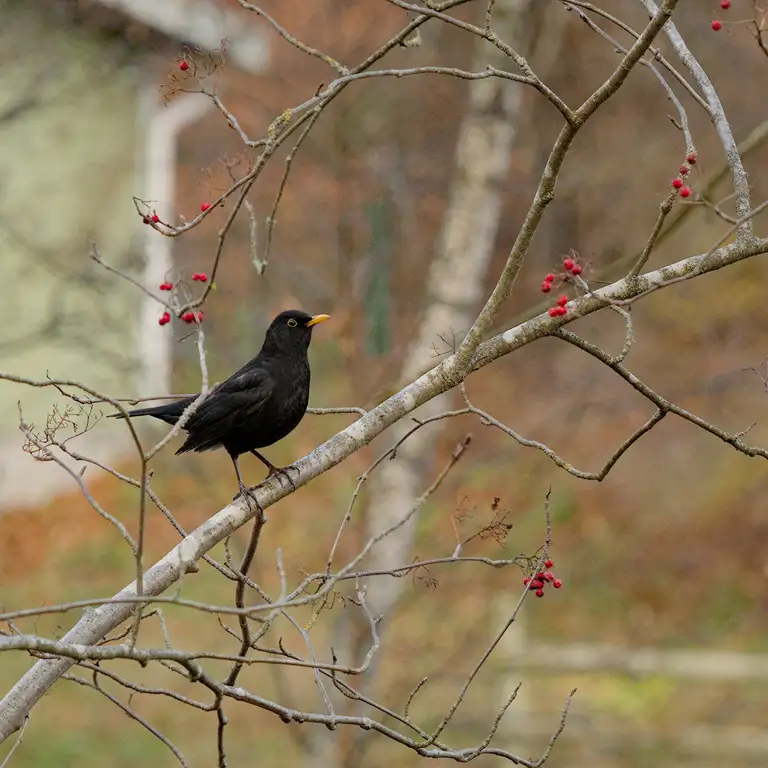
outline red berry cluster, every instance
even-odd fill
[[[202,323],[205,314],[201,311],[196,312],[188,311],[183,314],[180,319],[187,324],[196,323]],[[161,327],[171,322],[171,314],[166,310],[159,319],[158,323]]]
[[[197,272],[192,275],[192,280],[195,281],[199,281],[204,283],[207,282],[208,278],[206,273],[197,273]]]
[[[564,269],[572,274],[572,275],[577,276],[581,274],[582,270],[582,266],[577,263],[571,258],[564,259],[563,265]]]
[[[711,26],[714,31],[718,31],[722,28],[723,24],[720,20],[716,19],[712,21]],[[730,9],[731,5],[731,0],[721,0],[720,7],[722,10],[726,10]]]
[[[557,301],[557,306],[552,307],[549,309],[549,313],[550,317],[564,316],[567,312],[566,306],[568,302],[567,296],[561,295]]]
[[[555,578],[554,574],[549,570],[537,573],[532,577],[526,577],[523,581],[524,585],[531,591],[535,591],[537,597],[544,597],[544,589],[547,584],[551,583],[555,589],[559,589],[563,586],[563,582],[559,579]],[[551,569],[554,565],[553,560],[547,559],[544,563],[544,568]]]
[[[168,291],[172,290],[173,286],[173,284],[169,282],[164,282],[159,285],[159,289],[162,291]]]
[[[570,273],[570,275],[577,276],[581,274],[583,270],[582,266],[570,257],[563,260],[563,268],[564,272],[560,273],[558,283],[565,281],[567,277],[566,273]],[[550,308],[549,313],[550,317],[565,316],[568,312],[566,306],[568,302],[567,296],[561,295],[557,301],[557,305]],[[556,281],[556,276],[552,273],[548,273],[545,278],[540,287],[541,292],[548,293],[552,290]]]
[[[692,153],[686,157],[687,165],[683,164],[680,166],[678,176],[673,179],[672,184],[673,188],[679,191],[679,195],[683,198],[688,198],[691,193],[690,187],[686,185],[682,177],[686,177],[690,170],[689,166],[696,165],[696,155]]]

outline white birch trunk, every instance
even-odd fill
[[[410,381],[435,364],[433,345],[442,346],[438,335],[464,331],[471,326],[483,294],[483,284],[493,252],[503,200],[500,191],[508,167],[524,91],[518,84],[491,77],[469,84],[469,103],[459,129],[455,153],[455,169],[439,242],[430,268],[425,294],[428,298],[402,366],[398,383]],[[398,449],[396,460],[384,462],[371,479],[366,521],[366,539],[393,525],[414,503],[428,482],[428,466],[432,463],[436,432],[441,429],[439,422],[416,433]],[[520,52],[525,19],[534,0],[499,0],[494,7],[494,28],[499,36]],[[370,554],[367,565],[374,570],[389,568],[408,561],[416,522],[415,517],[395,533],[382,540]],[[373,614],[385,617],[380,629],[386,631],[386,617],[396,605],[405,580],[377,578],[367,584],[368,601]],[[309,768],[346,764],[337,737],[319,730],[313,734],[306,763]],[[481,71],[488,63],[504,69],[515,68],[502,52],[479,40],[473,68]],[[345,615],[338,618],[334,631],[334,648],[344,647],[354,657],[354,623]],[[422,419],[450,408],[450,394],[445,393],[421,407],[415,415]],[[413,425],[409,422],[397,427],[388,438],[392,443]]]
[[[455,159],[456,165],[438,251],[431,265],[426,295],[429,299],[403,365],[401,383],[411,380],[434,364],[433,345],[441,346],[437,334],[462,333],[471,326],[483,296],[483,285],[493,253],[503,202],[501,191],[507,172],[516,134],[522,123],[523,89],[503,80],[492,78],[471,83],[469,104],[458,134]],[[439,432],[446,422],[438,422],[413,434],[398,450],[396,461],[386,461],[372,479],[367,521],[367,535],[373,535],[389,526],[414,504],[428,482]],[[557,7],[557,20],[548,12],[537,27],[545,31],[545,45],[538,45],[532,21],[536,0],[498,0],[493,9],[493,30],[523,56],[531,57],[536,46],[542,67],[535,67],[540,77],[550,68],[556,57],[565,14]],[[386,569],[410,560],[416,517],[372,552],[369,564],[372,570]],[[385,615],[382,630],[386,631],[386,616],[393,610],[406,582],[399,579],[373,579],[368,585],[369,603],[375,615]],[[488,64],[512,70],[511,61],[499,50],[480,43],[473,66],[477,72]],[[504,640],[510,657],[524,653],[526,634],[522,615]],[[416,414],[420,420],[451,408],[451,393],[445,393],[425,404]],[[525,728],[527,690],[521,689],[515,704],[516,730]],[[499,698],[502,703],[509,695],[508,677],[500,680]],[[401,425],[400,433],[411,425]]]
[[[399,381],[408,381],[434,364],[433,345],[441,346],[438,335],[464,332],[472,323],[483,294],[482,288],[494,247],[502,204],[500,190],[508,168],[524,89],[505,80],[490,78],[471,82],[469,104],[459,129],[455,160],[456,166],[438,248],[430,269],[425,295],[429,297],[403,365]],[[396,460],[385,462],[372,478],[367,533],[372,535],[389,526],[408,509],[423,490],[432,458],[439,423],[414,434],[398,451]],[[524,55],[523,32],[533,0],[499,0],[494,7],[494,28],[499,36]],[[370,567],[374,569],[391,567],[408,559],[416,520],[383,541],[371,555]],[[402,590],[402,581],[394,579],[376,579],[368,585],[369,602],[375,614],[388,614]],[[512,63],[503,53],[479,41],[473,69],[480,70],[489,64],[508,69]],[[416,415],[422,419],[450,408],[447,394],[436,398],[421,408]]]

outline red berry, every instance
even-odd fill
[[[191,312],[185,312],[181,317],[182,320],[186,323],[192,323],[195,319],[195,313]]]
[[[577,275],[581,274],[582,270],[582,268],[579,264],[575,264],[571,271],[572,275]]]
[[[555,317],[559,316],[560,312],[560,308],[558,307],[553,307],[549,309],[548,313],[550,317]]]
[[[544,566],[548,568],[552,568],[554,566],[554,562],[550,559],[548,559],[544,562]]]
[[[730,8],[731,4],[730,0],[722,0],[720,4],[720,6],[723,10],[727,10]]]
[[[680,196],[684,198],[686,198],[690,196],[691,192],[690,188],[686,187],[683,187],[680,191]]]
[[[538,589],[535,594],[536,594],[537,597],[543,597],[544,593],[543,589]]]
[[[562,306],[556,308],[558,311],[558,315],[561,316],[565,316],[567,313],[567,308]]]
[[[526,586],[531,582],[531,578],[529,577],[525,577],[523,581],[524,585]]]
[[[568,300],[567,296],[563,295],[558,298],[557,303],[560,307],[564,307],[568,302]]]
[[[680,189],[683,185],[683,181],[679,178],[675,178],[672,183],[672,186],[676,189]]]
[[[201,204],[200,209],[203,212],[207,211],[207,210],[211,207],[209,203],[205,202]]]
[[[163,326],[164,325],[170,322],[170,315],[168,312],[164,312],[163,314],[158,321],[159,325]]]
[[[712,29],[715,31],[719,31],[722,27],[722,23],[718,20],[714,20],[711,25]]]
[[[180,61],[178,66],[181,71],[187,71],[189,67],[189,62],[185,60],[181,60],[183,61]]]
[[[195,318],[196,322],[200,323],[201,321],[202,323],[204,316],[204,312],[200,311],[196,313]]]
[[[571,271],[574,267],[574,263],[573,259],[569,258],[568,258],[563,261],[563,266],[567,271]]]
[[[155,213],[154,213],[151,218],[151,221],[155,223],[159,222],[159,216]]]
[[[142,219],[142,220],[145,225],[150,223],[150,219],[148,216],[144,215]]]
[[[197,273],[193,273],[192,278],[193,281],[198,281],[199,277],[199,273],[195,272]]]
[[[696,154],[692,153],[687,156],[687,162],[691,165],[695,165],[697,159]]]
[[[686,165],[681,165],[679,169],[679,173],[684,176],[690,171]]]
[[[540,288],[541,292],[548,293],[551,289],[551,284],[546,281],[542,282],[542,283]]]
[[[537,578],[532,581],[530,585],[530,589],[534,590],[543,588],[544,585],[542,581]]]
[[[553,583],[553,588],[557,589],[561,588],[563,586],[563,582],[559,579],[555,579]]]
[[[553,273],[548,273],[545,277],[545,282],[550,283],[554,282],[555,277]]]
[[[172,283],[166,282],[162,283],[159,287],[161,291],[170,291],[173,287]]]
[[[544,580],[548,582],[553,582],[555,578],[554,576],[551,572],[547,571],[543,575]]]

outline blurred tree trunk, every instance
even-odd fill
[[[456,166],[438,248],[430,269],[426,294],[428,298],[404,362],[399,381],[411,380],[435,364],[434,347],[441,347],[437,334],[463,333],[472,323],[482,298],[484,283],[494,248],[503,202],[501,193],[517,131],[525,125],[523,89],[498,78],[472,82],[468,108],[461,125],[456,145]],[[398,451],[396,460],[385,462],[371,479],[367,535],[374,535],[403,516],[430,482],[437,434],[441,428],[440,422],[415,433]],[[531,61],[541,76],[554,62],[559,45],[561,25],[543,22],[554,6],[558,22],[566,15],[554,4],[542,4],[532,0],[500,0],[494,6],[493,17],[494,31]],[[386,538],[371,554],[367,565],[372,569],[387,568],[408,561],[413,532],[413,524]],[[390,613],[405,582],[393,578],[368,585],[368,600],[374,615]],[[481,70],[488,64],[508,69],[511,63],[500,51],[480,43],[473,69]],[[431,401],[416,413],[420,419],[451,408],[450,393]],[[536,44],[538,31],[547,30],[540,46]],[[546,61],[539,66],[538,47]]]
[[[425,294],[428,298],[398,377],[401,382],[413,379],[435,363],[434,346],[441,344],[437,334],[461,333],[471,325],[483,295],[483,285],[493,253],[503,203],[502,191],[517,131],[525,126],[523,87],[501,79],[491,78],[470,83],[468,107],[459,129],[455,154],[455,170],[437,250],[430,268]],[[441,421],[414,434],[398,451],[397,460],[385,462],[371,478],[365,525],[366,540],[402,517],[428,484]],[[540,53],[540,75],[544,75],[556,59],[561,34],[548,26],[553,4],[542,4],[533,0],[497,0],[493,10],[494,32],[526,57]],[[358,766],[366,746],[361,739],[345,739],[318,730],[307,763],[313,767]],[[409,561],[416,518],[375,547],[366,564],[369,569],[386,569]],[[378,631],[386,633],[386,619],[395,607],[406,579],[377,579],[367,585],[368,604],[374,616],[384,616]],[[366,627],[357,627],[346,610],[338,617],[332,645],[339,651],[352,652],[347,661],[358,660],[371,641]],[[509,70],[511,62],[503,53],[478,40],[473,69],[482,70],[489,64]],[[450,408],[451,395],[446,394],[431,401],[416,413],[421,419]],[[555,29],[562,30],[562,8],[556,7]],[[389,433],[387,438],[391,443],[400,435]],[[373,667],[366,677],[376,679]],[[364,688],[371,693],[370,683]]]

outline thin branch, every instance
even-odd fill
[[[627,438],[614,452],[598,472],[587,472],[574,467],[546,445],[537,441],[524,438],[509,427],[482,410],[470,405],[470,411],[478,416],[484,424],[495,427],[509,436],[521,445],[537,449],[543,453],[555,464],[569,474],[580,479],[601,482],[630,447],[655,426],[665,417],[666,412],[660,409],[647,421]]]
[[[642,58],[638,62],[649,69],[656,77],[677,109],[680,121],[680,127],[684,135],[686,154],[694,152],[695,148],[689,125],[687,114],[682,104],[659,70],[652,62]],[[610,42],[617,52],[627,55],[629,51],[603,29],[592,21],[587,14],[575,5],[563,0],[567,8],[575,12],[584,23],[592,30]]]
[[[180,751],[165,735],[153,726],[145,719],[137,713],[129,706],[125,704],[100,686],[98,682],[97,676],[101,671],[97,668],[93,674],[93,682],[91,683],[81,678],[71,674],[62,675],[64,679],[74,682],[82,686],[91,688],[97,691],[121,710],[126,715],[141,725],[169,749],[183,768],[189,768],[189,764]]]
[[[676,53],[702,91],[707,102],[731,172],[736,201],[736,214],[743,221],[737,237],[748,240],[754,237],[753,224],[748,216],[751,209],[748,179],[732,130],[719,97],[707,74],[691,52],[674,24],[670,21],[665,26],[664,31]],[[651,14],[659,14],[659,8],[654,0],[639,0]]]
[[[688,421],[724,441],[740,452],[748,456],[768,459],[768,449],[748,445],[741,439],[748,429],[740,433],[728,433],[681,407],[669,401],[642,382],[632,373],[597,346],[581,338],[567,329],[561,328],[551,334],[570,343],[586,352],[602,362],[613,370],[642,395],[655,404],[660,411],[672,413]]]
[[[271,16],[261,8],[243,0],[237,0],[238,4],[243,8],[266,20],[273,29],[285,40],[300,51],[325,63],[340,75],[345,74],[348,70],[345,66],[341,64],[329,55],[302,42],[292,35]]]
[[[655,60],[659,61],[662,65],[680,84],[697,104],[711,117],[711,112],[709,106],[677,69],[665,58],[658,47],[652,46],[649,49]],[[571,9],[579,8],[604,18],[621,29],[635,39],[639,38],[640,34],[620,19],[604,10],[590,3],[579,0],[561,0],[565,6]]]
[[[16,740],[1,764],[0,763],[0,768],[7,768],[14,753],[23,741],[24,734],[29,720],[30,715],[26,715]]]

